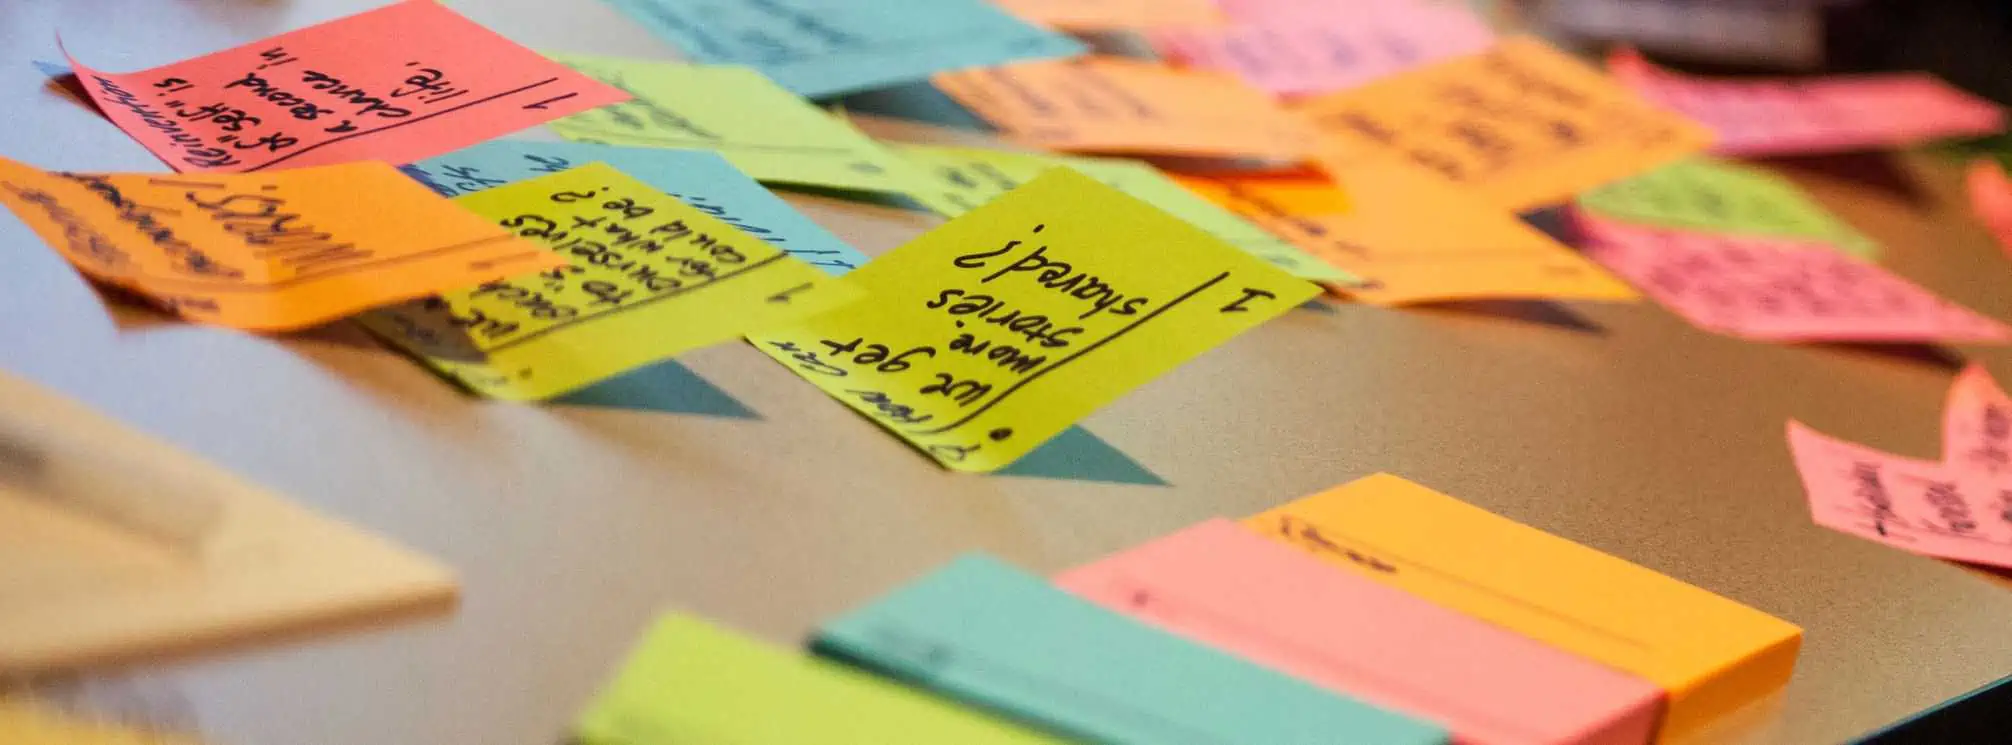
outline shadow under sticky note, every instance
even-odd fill
[[[1166,482],[1121,451],[1081,427],[1070,427],[1011,464],[993,473],[998,475],[1090,481],[1151,486],[1167,486]]]
[[[659,363],[640,368],[553,399],[552,403],[567,405],[709,416],[742,419],[761,419],[757,413],[674,359]]]

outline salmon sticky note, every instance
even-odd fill
[[[1034,147],[1068,151],[1266,159],[1296,163],[1309,155],[1313,144],[1312,131],[1275,104],[1266,94],[1229,75],[1204,71],[1183,70],[1145,61],[1100,56],[1067,60],[1041,61],[941,74],[932,78],[937,87],[1016,141]]]
[[[1754,340],[1904,343],[2003,343],[2012,339],[2012,328],[1945,300],[1875,264],[1858,261],[1820,244],[1641,227],[1583,215],[1578,222],[1586,241],[1586,254],[1642,289],[1649,296],[1701,329]]]
[[[1807,493],[1814,521],[1827,528],[1923,556],[2012,568],[2012,490],[2000,481],[1935,463],[1905,458],[1823,435],[1793,420],[1787,428],[1788,442]]]
[[[872,298],[796,325],[748,335],[755,345],[820,388],[956,471],[989,472],[1005,466],[1099,407],[1188,360],[1315,296],[1318,290],[1194,227],[1069,169],[1058,168],[870,262],[846,277]]]
[[[884,745],[895,742],[954,743],[961,745],[1059,745],[1059,740],[856,670],[769,645],[689,616],[669,614],[655,623],[616,675],[581,716],[575,733],[581,745],[654,745],[674,743],[735,743],[739,745]]]
[[[843,120],[786,91],[751,68],[721,65],[700,65],[566,54],[553,57],[634,96],[632,100],[552,122],[549,128],[567,139],[598,144],[714,151],[760,182],[836,189],[909,195],[938,212],[944,211],[915,168]]]
[[[1226,72],[1276,95],[1289,97],[1338,91],[1441,59],[1481,52],[1495,40],[1495,33],[1466,5],[1408,1],[1362,3],[1350,8],[1347,16],[1287,16],[1217,28],[1160,28],[1147,33],[1151,44],[1161,56],[1187,66]]]
[[[812,648],[820,655],[860,666],[984,710],[1028,722],[1075,741],[1101,743],[1375,743],[1381,745],[1421,745],[1445,743],[1443,730],[1401,714],[1382,710],[1113,613],[991,557],[973,553],[819,627]]]
[[[367,309],[560,263],[552,256],[411,181],[387,164],[369,162],[258,174],[50,173],[0,158],[0,201],[79,270],[99,281],[131,291],[193,321],[255,331],[292,330],[329,322]]]
[[[1181,177],[1181,183],[1328,262],[1365,279],[1356,283],[1331,282],[1329,286],[1365,303],[1387,306],[1484,298],[1535,298],[1621,301],[1636,299],[1634,291],[1593,263],[1506,212],[1424,174],[1388,164],[1370,164],[1336,175],[1345,187],[1322,177],[1218,175]]]
[[[1045,155],[970,148],[898,145],[897,152],[923,165],[941,191],[943,200],[968,210],[1010,190],[1053,167],[1066,166],[1165,211],[1300,278],[1318,281],[1354,281],[1356,277],[1305,253],[1272,234],[1182,187],[1149,163],[1127,159]]]
[[[1018,17],[1047,26],[1074,31],[1098,31],[1193,26],[1212,26],[1224,22],[1224,16],[1213,0],[995,0],[996,4]]]
[[[366,160],[404,164],[624,99],[626,95],[537,55],[429,0],[405,1],[197,58],[134,73],[103,73],[70,59],[85,89],[111,120],[177,171],[249,172],[275,167],[298,168]]]
[[[477,392],[498,398],[528,401],[549,398],[689,350],[733,339],[745,333],[814,314],[851,300],[855,294],[817,270],[703,212],[603,163],[593,164],[456,198],[458,204],[527,238],[533,238],[566,260],[563,266],[545,272],[510,277],[360,317],[367,328]]]
[[[1824,209],[1792,182],[1761,169],[1707,158],[1690,158],[1635,177],[1590,190],[1578,197],[1577,207],[1601,217],[1653,226],[1824,243],[1863,259],[1876,258],[1879,245]]]
[[[1981,365],[1972,364],[1958,377],[1947,398],[1943,423],[1943,460],[1946,465],[1961,472],[1992,479],[2001,479],[2012,475],[2012,399],[2000,388]]]
[[[1689,584],[1512,521],[1392,475],[1378,474],[1276,508],[1248,519],[1249,526],[1338,567],[1463,614],[1656,683],[1666,691],[1668,702],[1658,741],[1678,741],[1715,719],[1785,684],[1792,672],[1803,632],[1798,627]]]
[[[1966,177],[1967,192],[1973,213],[1992,233],[2003,251],[2012,254],[2012,179],[2008,179],[2001,165],[1989,159],[1980,159],[1971,164]]]
[[[1344,173],[1359,160],[1372,158],[1403,163],[1471,192],[1499,208],[1514,211],[1560,202],[1583,190],[1650,169],[1704,149],[1710,132],[1688,120],[1655,108],[1595,70],[1534,39],[1514,37],[1479,55],[1454,59],[1402,73],[1354,89],[1307,100],[1299,108],[1320,131],[1322,164],[1331,172]]]
[[[2004,112],[1995,104],[1964,92],[1926,73],[1838,76],[1803,79],[1755,79],[1719,80],[1690,76],[1661,69],[1631,51],[1611,55],[1607,64],[1614,77],[1656,104],[1706,124],[1718,134],[1712,152],[1733,156],[1791,155],[1887,148],[1940,138],[1991,134],[2004,129]]]
[[[1341,570],[1218,518],[1062,573],[1055,584],[1119,613],[1353,697],[1447,727],[1457,743],[1544,743],[1560,745],[1647,745],[1661,710],[1662,692],[1655,685]]]

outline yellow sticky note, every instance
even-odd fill
[[[513,400],[541,400],[694,349],[828,310],[856,297],[856,293],[816,269],[702,211],[600,162],[459,197],[460,205],[562,255],[568,263],[553,270],[500,280],[360,317],[365,326],[481,394]]]
[[[1333,288],[1367,304],[1391,305],[1489,298],[1632,300],[1638,297],[1634,290],[1591,261],[1506,212],[1425,175],[1398,166],[1371,162],[1334,177],[1221,175],[1181,177],[1183,185],[1287,239],[1304,250],[1365,279],[1358,283],[1332,282]]]
[[[172,733],[137,729],[111,724],[80,721],[26,700],[0,698],[0,742],[9,745],[196,745],[195,738]]]
[[[760,182],[907,195],[933,210],[942,211],[918,170],[845,121],[820,109],[747,66],[694,64],[554,53],[550,56],[594,78],[628,92],[634,99],[557,120],[547,126],[569,140],[624,146],[711,150]]]
[[[1267,231],[1196,195],[1146,162],[1131,159],[1047,155],[982,149],[913,145],[895,145],[896,152],[922,165],[942,194],[942,199],[963,211],[978,206],[1057,166],[1069,167],[1184,220],[1249,253],[1302,278],[1317,281],[1355,281],[1355,277],[1326,262],[1309,255]]]
[[[1003,467],[1107,402],[1317,294],[1318,290],[1176,218],[1071,170],[1057,168],[846,275],[871,298],[795,326],[749,335],[755,346],[952,469],[982,473]]]
[[[1478,55],[1455,59],[1391,76],[1364,86],[1302,102],[1298,107],[1322,133],[1319,158],[1330,171],[1341,172],[1361,156],[1400,162],[1475,193],[1497,207],[1513,211],[1564,201],[1580,191],[1639,173],[1704,149],[1712,141],[1709,129],[1654,106],[1596,70],[1535,39],[1514,38]]]
[[[1672,741],[1785,684],[1793,671],[1803,632],[1799,627],[1684,582],[1506,519],[1392,475],[1378,474],[1270,510],[1246,520],[1248,526],[1342,567],[1446,607],[1646,679],[1666,689],[1669,699],[1660,737]]]
[[[97,280],[141,295],[191,320],[257,331],[291,330],[329,322],[372,308],[559,263],[545,252],[449,202],[384,163],[362,162],[269,173],[219,174],[110,173],[104,174],[49,173],[0,157],[0,201],[79,270]]]

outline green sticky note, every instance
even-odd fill
[[[773,647],[688,616],[672,615],[657,621],[610,686],[593,702],[577,724],[577,740],[584,745],[807,745],[886,745],[890,743],[956,743],[962,745],[1059,745],[1060,741],[1015,724],[979,713],[845,667]]]
[[[848,123],[783,88],[753,68],[731,65],[708,65],[568,54],[547,55],[596,79],[630,93],[634,99],[553,121],[548,126],[562,137],[577,141],[621,146],[711,150],[762,183],[907,195],[932,210],[946,212],[921,170]]]
[[[818,653],[857,664],[955,699],[1086,742],[1149,745],[1169,743],[1376,743],[1380,745],[1434,745],[1446,742],[1447,733],[1435,725],[1365,703],[1134,620],[1062,591],[1042,579],[981,555],[969,555],[819,629],[813,646]],[[937,742],[914,737],[903,742]]]
[[[1880,251],[1877,243],[1837,218],[1790,181],[1760,169],[1707,158],[1691,158],[1633,178],[1587,191],[1578,198],[1579,206],[1601,216],[1623,221],[1673,228],[1824,242],[1858,258],[1873,259]]]
[[[1184,188],[1148,163],[1132,159],[1035,154],[983,149],[897,144],[893,150],[922,166],[937,193],[933,204],[947,205],[953,215],[972,209],[1058,166],[1071,168],[1185,221],[1242,250],[1275,265],[1300,278],[1315,281],[1359,282],[1359,278],[1312,256],[1254,224]]]

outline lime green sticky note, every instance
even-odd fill
[[[733,340],[748,332],[798,321],[853,300],[858,294],[848,285],[713,216],[600,162],[457,197],[454,202],[563,256],[567,263],[545,272],[503,278],[425,300],[371,311],[358,317],[359,323],[481,394],[512,400],[537,400],[557,396],[705,345]]]
[[[631,94],[634,99],[553,121],[547,126],[567,139],[601,144],[714,151],[759,182],[906,195],[934,211],[946,210],[918,167],[891,152],[847,122],[788,91],[752,68],[732,65],[707,65],[566,54],[549,54],[554,59]]]
[[[1306,253],[1254,224],[1184,188],[1148,163],[1131,159],[1020,153],[996,150],[900,144],[891,146],[900,154],[923,166],[940,195],[938,201],[956,210],[945,214],[962,214],[1034,178],[1050,168],[1066,166],[1180,218],[1230,244],[1267,261],[1300,278],[1316,281],[1357,282],[1357,277]]]
[[[1319,289],[1162,211],[1068,168],[1055,169],[883,255],[845,277],[869,295],[866,299],[796,324],[748,335],[756,346],[835,398],[956,471],[987,472],[1001,469],[1109,401],[1317,295]]]
[[[890,743],[955,743],[959,745],[1058,745],[1061,741],[898,684],[819,659],[780,650],[688,616],[672,615],[658,621],[613,681],[590,706],[577,724],[577,738],[584,745],[805,745],[886,745]]]
[[[1711,232],[1806,240],[1827,243],[1858,258],[1871,259],[1878,255],[1879,245],[1830,213],[1793,183],[1759,168],[1701,157],[1680,161],[1645,174],[1588,191],[1577,199],[1580,206],[1596,214],[1627,222]]]

